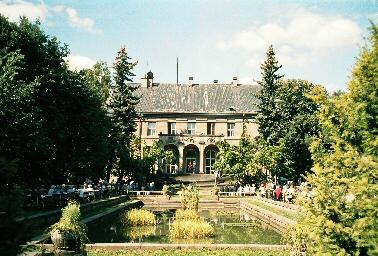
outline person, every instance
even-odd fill
[[[277,184],[275,191],[275,199],[278,201],[280,201],[282,190],[280,186],[278,185]]]
[[[265,187],[263,183],[261,183],[260,188],[260,195],[261,197],[265,197],[266,195]]]
[[[256,188],[255,184],[252,184],[251,191],[251,195],[254,195],[255,197],[256,193]]]
[[[196,171],[196,161],[193,161],[193,167],[192,165],[193,171],[192,169],[193,175]]]
[[[192,172],[193,170],[193,166],[191,160],[188,165],[188,172]]]

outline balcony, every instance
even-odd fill
[[[197,134],[188,134],[184,133],[176,134],[164,134],[160,133],[159,135],[159,139],[165,143],[163,144],[214,144],[219,141],[223,140],[225,136],[223,134],[217,135]]]

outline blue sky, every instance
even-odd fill
[[[264,60],[266,50],[269,44],[273,44],[277,54],[278,61],[283,65],[282,72],[288,78],[306,79],[325,86],[329,90],[345,89],[351,69],[367,34],[368,19],[378,22],[378,1],[267,1],[227,0],[200,1],[160,0],[151,1],[137,0],[128,1],[104,0],[79,1],[75,0],[16,1],[10,0],[0,0],[0,12],[15,22],[21,14],[33,19],[40,18],[44,29],[51,35],[57,36],[60,41],[69,45],[71,52],[69,59],[72,68],[88,67],[98,60],[103,60],[112,65],[116,53],[122,45],[126,45],[130,57],[139,62],[134,71],[136,81],[151,69],[154,73],[156,82],[176,82],[176,55],[179,59],[179,83],[186,83],[189,76],[194,76],[195,82],[210,83],[215,79],[228,84],[236,75],[242,83],[252,83],[260,78],[259,64]]]

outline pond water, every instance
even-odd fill
[[[169,226],[174,220],[174,210],[169,212],[157,213],[157,225],[153,226],[139,227],[125,227],[121,220],[119,215],[115,217],[88,225],[88,236],[91,243],[132,242],[157,243],[212,243],[235,244],[281,244],[282,236],[266,225],[265,225],[252,216],[238,211],[229,212],[219,211],[201,211],[200,215],[212,224],[215,228],[215,236],[207,239],[179,240],[171,240],[169,237]]]

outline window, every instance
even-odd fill
[[[174,122],[168,122],[168,134],[176,134],[176,123]]]
[[[215,135],[215,123],[207,123],[207,135]]]
[[[230,137],[234,137],[235,135],[235,123],[228,123],[227,126],[227,136]]]
[[[148,122],[147,132],[147,136],[151,136],[155,135],[156,129],[156,122]]]
[[[205,170],[207,174],[212,173],[213,173],[214,169],[214,167],[216,156],[216,151],[212,149],[211,149],[206,152],[205,165]]]
[[[187,125],[187,130],[188,134],[193,134],[194,136],[196,128],[196,123],[194,122],[188,122]]]

